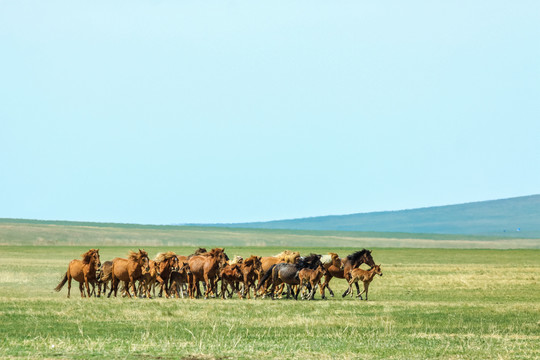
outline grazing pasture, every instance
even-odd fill
[[[139,358],[234,359],[238,358],[405,359],[443,358],[448,359],[531,359],[540,357],[540,250],[487,250],[371,248],[374,260],[383,268],[384,276],[374,280],[369,289],[369,302],[340,296],[348,287],[345,280],[334,278],[330,284],[337,296],[323,301],[318,291],[314,301],[255,299],[177,299],[81,298],[73,295],[68,300],[66,288],[59,293],[53,290],[65,272],[70,261],[88,250],[86,246],[0,246],[0,358]],[[252,254],[267,256],[283,251],[284,247],[224,247],[229,257],[240,255],[246,258]],[[127,255],[128,250],[138,250],[128,246],[104,246],[98,243],[102,262]],[[289,248],[303,254],[336,252],[342,257],[359,248]],[[180,255],[191,254],[197,247],[160,246],[144,248],[152,259],[159,251],[171,250]]]

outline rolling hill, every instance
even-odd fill
[[[540,195],[527,196],[505,199],[406,210],[315,217],[264,222],[206,225],[211,226],[245,228],[338,231],[367,231],[413,233],[448,234],[478,235],[523,238],[540,238]]]

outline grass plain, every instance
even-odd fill
[[[0,251],[0,358],[95,358],[218,359],[308,359],[353,359],[358,358],[381,359],[540,359],[540,250],[513,250],[373,248],[373,258],[382,265],[384,276],[375,278],[370,288],[370,301],[366,302],[339,296],[346,288],[343,280],[334,279],[331,284],[337,296],[326,300],[305,301],[260,299],[254,300],[201,300],[102,298],[80,299],[77,285],[72,288],[72,298],[66,299],[66,286],[59,294],[53,291],[71,260],[87,250],[89,246],[3,246]],[[280,252],[284,247],[230,247],[225,249],[229,255],[270,255]],[[323,253],[334,250],[343,256],[358,248],[296,247],[289,244],[288,248],[306,254],[310,252]],[[129,246],[105,246],[100,249],[102,262],[127,253]],[[194,246],[145,246],[151,256],[167,249],[183,254],[192,253]]]
[[[540,358],[540,245],[538,239],[502,239],[487,237],[419,234],[297,231],[51,222],[0,219],[0,358],[124,358],[189,359],[308,359],[361,359],[529,359]],[[153,258],[160,251],[171,250],[184,255],[191,254],[197,246],[224,246],[229,255],[273,255],[285,249],[299,250],[302,254],[336,252],[342,256],[364,247],[372,248],[374,260],[382,265],[384,275],[375,279],[370,288],[370,301],[365,302],[339,296],[347,288],[344,280],[334,279],[331,284],[337,296],[326,300],[304,301],[260,299],[254,300],[185,300],[173,299],[79,298],[77,282],[73,284],[71,299],[66,298],[66,286],[59,294],[53,291],[71,259],[77,258],[90,247],[100,247],[102,262],[118,256],[124,257],[129,249],[145,248]]]

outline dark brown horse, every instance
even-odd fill
[[[112,261],[107,261],[103,263],[101,267],[98,271],[97,279],[98,285],[98,290],[97,297],[100,297],[101,293],[106,294],[107,288],[107,284],[112,281],[112,265],[113,265]]]
[[[199,286],[199,282],[202,281],[206,284],[205,299],[207,299],[210,293],[217,294],[215,287],[217,275],[218,275],[221,268],[225,266],[228,259],[227,255],[224,252],[224,248],[216,248],[208,252],[201,255],[196,255],[188,257],[188,262],[191,272],[190,279],[190,298],[199,297],[201,294]]]
[[[99,249],[92,249],[81,255],[82,259],[83,260],[75,259],[69,263],[67,271],[61,281],[54,290],[59,292],[67,281],[68,283],[68,292],[67,297],[70,298],[71,280],[73,279],[79,282],[79,286],[81,297],[86,297],[83,286],[84,284],[89,298],[91,293],[90,291],[89,284],[92,284],[93,290],[97,281],[96,271],[101,265],[99,253]]]
[[[128,254],[128,259],[118,258],[113,259],[112,274],[112,286],[108,296],[109,298],[114,289],[114,296],[117,296],[119,282],[122,281],[129,283],[135,297],[137,293],[135,286],[135,281],[140,279],[143,275],[143,271],[149,271],[149,259],[146,251],[139,249],[138,253],[131,251]],[[125,290],[130,298],[131,296],[129,287]]]
[[[369,250],[363,249],[356,252],[347,256],[347,257],[342,260],[343,264],[344,277],[347,282],[349,282],[351,278],[350,274],[351,270],[357,268],[364,263],[372,267],[376,265],[371,255],[371,251]],[[356,281],[355,285],[357,290],[357,295],[359,295],[360,291],[358,283]],[[341,296],[345,298],[347,291]]]
[[[321,255],[311,254],[304,258],[300,258],[296,264],[280,263],[273,266],[264,276],[261,282],[262,283],[258,285],[257,292],[271,272],[272,279],[272,283],[269,291],[273,300],[276,293],[276,287],[281,284],[285,284],[289,285],[289,292],[291,292],[292,287],[300,284],[298,273],[304,268],[315,269],[322,264],[320,260]],[[292,289],[292,294],[296,299],[298,298],[299,288],[296,293]]]

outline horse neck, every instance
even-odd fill
[[[375,272],[375,268],[373,268],[371,269],[366,271],[367,275],[367,279],[370,281],[372,280],[376,273]]]

